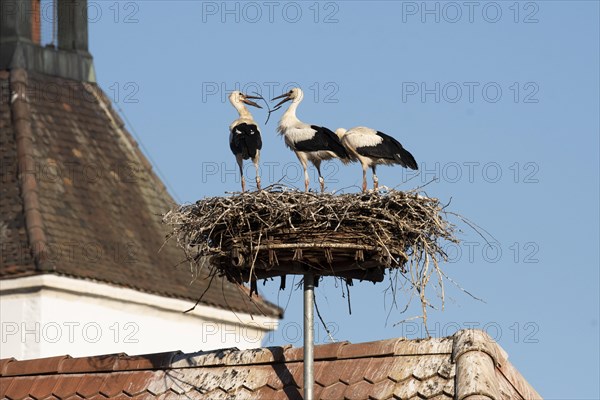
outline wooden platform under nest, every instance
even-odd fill
[[[173,228],[171,235],[184,250],[188,259],[196,265],[215,269],[232,281],[245,282],[291,274],[303,274],[310,270],[316,275],[381,282],[387,269],[398,269],[403,272],[414,270],[415,276],[422,280],[430,275],[429,262],[437,268],[438,259],[447,257],[442,248],[442,241],[456,242],[453,226],[443,218],[443,209],[438,200],[417,194],[398,191],[374,192],[342,195],[307,193],[276,185],[261,191],[236,194],[225,197],[212,197],[172,210],[164,216],[164,221]]]

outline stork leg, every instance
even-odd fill
[[[304,172],[304,174],[305,192],[309,192],[309,176],[307,168],[307,159],[305,155],[300,153],[296,153],[299,160],[302,165]]]
[[[363,173],[363,181],[362,190],[364,194],[367,190],[367,165],[365,164],[362,165]]]
[[[377,190],[378,188],[378,179],[376,173],[376,165],[374,165],[370,168],[372,168],[373,176],[373,180],[374,190]]]
[[[241,154],[237,154],[239,155],[236,155],[236,160],[238,164],[240,172],[241,180],[242,192],[245,192],[245,179],[243,173],[243,159]]]
[[[255,167],[256,173],[256,181],[257,189],[260,190],[261,190],[261,180],[259,170],[259,155],[257,152],[256,158],[255,156],[252,160]]]
[[[313,161],[313,163],[315,166],[318,172],[320,186],[321,192],[322,194],[324,191],[324,179],[321,174],[320,168],[321,162],[321,160],[317,160]]]

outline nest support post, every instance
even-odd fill
[[[304,274],[304,360],[304,400],[313,400],[314,378],[314,285],[315,278],[313,272],[308,272]]]

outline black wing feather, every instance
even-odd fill
[[[402,166],[416,170],[418,169],[417,162],[411,153],[404,149],[401,143],[394,138],[384,133],[378,131],[377,135],[383,139],[382,142],[374,146],[370,146],[358,147],[356,150],[359,154],[368,157],[384,159],[394,161]]]
[[[232,137],[230,143],[230,150],[236,155],[241,154],[243,159],[255,158],[257,151],[262,149],[262,141],[260,133],[257,126],[253,124],[241,123],[232,128]]]
[[[341,159],[345,159],[349,158],[348,153],[336,134],[327,128],[315,125],[311,125],[311,129],[315,130],[316,132],[313,138],[309,140],[302,141],[295,143],[296,150],[309,152],[312,151],[319,151],[326,150],[331,151]]]

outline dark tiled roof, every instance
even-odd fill
[[[178,352],[133,356],[123,354],[78,358],[66,356],[24,361],[9,359],[0,360],[0,396],[13,400],[31,397],[38,399],[49,398],[157,398],[230,399],[300,399],[302,395],[303,375],[302,348],[275,347],[241,351],[232,349],[186,354]],[[489,336],[480,331],[461,331],[449,338],[417,340],[395,339],[360,344],[340,343],[315,346],[315,399],[389,399],[532,400],[541,398],[508,361],[505,353]]]
[[[24,208],[18,176],[17,165],[17,146],[15,138],[15,134],[11,120],[11,109],[7,106],[10,99],[10,91],[8,77],[8,72],[0,71],[0,119],[0,171],[2,175],[0,193],[0,234],[2,265],[1,274],[21,274],[29,272],[33,265],[33,259],[29,251],[24,215]]]
[[[199,278],[191,285],[192,276],[187,263],[179,265],[184,256],[172,241],[163,246],[166,232],[159,216],[173,206],[174,202],[112,107],[110,102],[96,85],[17,70],[0,72],[0,132],[2,172],[2,196],[0,201],[2,246],[0,278],[4,279],[41,273],[50,273],[103,282],[169,297],[196,300],[208,286],[207,271],[201,271]],[[238,311],[260,312],[248,299],[247,292],[217,277],[203,298],[202,304]],[[258,298],[257,305],[266,315],[279,316],[282,310]]]

